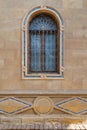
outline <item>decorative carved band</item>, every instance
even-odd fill
[[[25,99],[18,98],[11,97],[3,98],[0,99],[0,113],[3,114],[14,114],[22,112],[25,112],[25,110],[29,112],[30,110],[31,112],[31,110],[35,112],[35,113],[31,113],[31,114],[35,114],[36,113],[36,114],[41,115],[51,114],[52,116],[52,112],[54,114],[56,110],[56,114],[62,113],[78,115],[82,115],[87,113],[87,100],[86,98],[76,97],[69,98],[67,97],[50,97],[44,96],[40,96],[38,97],[26,97]]]

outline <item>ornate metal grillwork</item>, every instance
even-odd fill
[[[33,72],[58,72],[58,56],[57,56],[58,54],[57,49],[58,51],[57,38],[58,31],[57,29],[57,25],[54,19],[49,16],[45,14],[41,14],[32,19],[31,23],[30,21],[29,32],[29,45],[28,50],[29,54],[28,59],[28,73]]]
[[[30,23],[29,31],[30,30],[57,30],[57,25],[54,19],[46,14],[41,14],[39,15],[34,18],[33,19]]]

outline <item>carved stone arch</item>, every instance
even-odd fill
[[[55,79],[64,78],[64,27],[63,20],[59,12],[52,8],[47,6],[40,6],[38,7],[37,7],[33,9],[25,15],[24,20],[23,18],[22,29],[22,78],[25,79],[39,79],[37,78],[44,79]],[[46,75],[42,74],[39,75],[35,74],[28,74],[27,71],[27,52],[28,36],[28,29],[30,21],[37,15],[43,13],[45,13],[49,15],[54,18],[59,28],[59,35],[60,51],[60,74],[44,74]]]

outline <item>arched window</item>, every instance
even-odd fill
[[[28,73],[45,73],[43,72],[48,73],[59,73],[59,59],[58,54],[59,49],[58,46],[59,48],[58,41],[58,27],[55,20],[50,16],[44,13],[42,13],[38,15],[31,20],[29,27],[29,38],[28,55],[29,55],[28,58]]]
[[[41,7],[43,6],[32,9],[27,15],[26,15],[23,21],[22,32],[22,75],[23,79],[39,79],[37,78],[44,79],[54,79],[63,78],[64,73],[63,70],[64,72],[63,66],[64,68],[64,49],[63,44],[64,30],[63,21],[60,15],[55,9],[48,7]]]

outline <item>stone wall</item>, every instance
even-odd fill
[[[3,90],[29,90],[29,91],[33,89],[33,91],[38,90],[44,90],[53,91],[51,90],[57,91],[55,90],[62,91],[75,91],[80,90],[81,92],[86,90],[87,88],[87,59],[87,46],[86,42],[87,38],[87,4],[86,0],[67,0],[69,1],[61,0],[52,1],[48,0],[36,0],[38,1],[32,0],[32,3],[28,0],[23,0],[19,1],[15,0],[14,1],[10,0],[5,0],[7,1],[0,0],[0,52],[0,89]],[[62,81],[61,79],[57,80],[32,80],[22,80],[21,68],[22,58],[21,60],[22,55],[21,51],[22,45],[21,39],[22,39],[21,31],[22,25],[22,21],[26,13],[32,9],[41,5],[47,5],[51,7],[56,9],[61,15],[64,21],[64,47],[65,53],[64,57],[65,67],[64,74],[64,78]]]
[[[31,111],[29,107],[29,110],[25,112],[25,115],[38,113],[36,109],[37,103],[42,103],[43,105],[41,106],[48,104],[48,109],[52,108],[52,113],[50,112],[51,114],[62,114],[66,113],[71,114],[78,115],[78,111],[82,114],[84,114],[80,111],[82,110],[86,111],[83,113],[87,113],[87,102],[86,98],[87,88],[87,0],[31,0],[0,0],[0,98],[1,106],[0,110],[2,110],[2,114],[8,112],[10,115],[20,108],[23,108],[23,106],[20,106],[21,102],[20,100],[22,100],[22,102],[27,102],[28,108],[29,106],[29,102],[34,103],[32,110]],[[34,80],[36,79],[28,80],[22,79],[22,23],[23,19],[27,12],[28,12],[32,9],[38,6],[42,6],[43,5],[48,6],[53,8],[57,10],[61,15],[63,19],[64,23],[64,75],[64,79],[56,79],[50,80],[42,79]],[[38,105],[39,114],[43,113],[48,114],[49,112],[42,108],[39,110],[39,106]],[[62,108],[56,108],[58,106],[54,105],[58,103],[59,102],[63,103]],[[40,100],[44,95],[43,100],[43,104]],[[75,107],[78,109],[74,108],[76,103],[80,105]],[[66,105],[64,104],[64,100],[68,104]],[[64,107],[68,109],[69,110],[63,110]],[[36,107],[35,105],[36,100],[37,102]],[[67,105],[71,105],[71,109],[69,106]],[[37,99],[38,96],[42,96],[38,98]],[[53,111],[53,110],[55,107],[55,111]],[[84,106],[86,106],[85,110]],[[19,111],[19,113],[21,112],[23,111]]]

